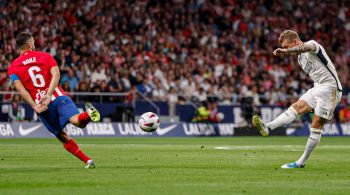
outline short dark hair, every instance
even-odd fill
[[[23,47],[32,36],[31,33],[27,32],[23,32],[19,33],[16,37],[16,44],[18,48]]]

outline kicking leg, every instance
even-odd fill
[[[85,128],[87,124],[91,121],[96,122],[100,120],[100,114],[96,108],[90,103],[86,103],[85,107],[86,109],[86,111],[82,113],[74,115],[73,116],[69,118],[69,122],[74,125],[81,128]]]
[[[86,164],[85,168],[95,168],[95,165],[93,160],[89,157],[82,151],[80,149],[77,143],[64,131],[63,131],[56,136],[63,144],[65,149],[69,152],[74,155]]]
[[[79,127],[80,128],[85,128],[87,125],[91,120],[87,112],[85,111],[86,112],[81,112],[83,113],[73,115],[70,119],[69,117],[69,122],[75,126]]]
[[[269,129],[272,130],[284,125],[290,124],[292,122],[296,119],[298,115],[306,113],[311,111],[313,109],[303,100],[299,100],[295,103],[284,112],[277,117],[277,118],[272,121],[268,123],[264,123],[259,116],[255,115],[252,122],[254,126],[258,129],[263,136],[268,136],[269,132]]]

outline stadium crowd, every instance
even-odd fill
[[[56,1],[19,0],[19,1],[0,1],[0,84],[2,92],[11,90],[7,73],[7,69],[11,62],[17,55],[15,43],[15,35],[21,31],[29,31],[35,36],[37,49],[48,52],[56,59],[61,71],[61,85],[67,92],[131,92],[136,90],[152,99],[173,102],[192,100],[204,101],[211,96],[217,96],[221,104],[238,104],[242,97],[253,97],[255,105],[267,104],[286,105],[312,87],[312,83],[299,66],[295,57],[285,59],[274,57],[271,52],[279,46],[278,39],[279,33],[285,29],[293,29],[299,32],[302,40],[314,39],[323,45],[334,62],[344,89],[343,95],[348,95],[350,91],[349,69],[350,63],[350,16],[349,1],[323,1],[319,0],[301,1],[265,0],[255,1],[233,0],[182,0],[162,1],[150,0],[128,1],[117,0],[113,1],[82,0],[74,1],[54,0]]]

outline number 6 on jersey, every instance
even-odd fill
[[[45,81],[43,75],[39,74],[38,72],[42,71],[41,70],[38,66],[33,66],[28,69],[28,72],[32,80],[35,87],[44,87],[45,85]],[[36,73],[38,74],[35,74]]]

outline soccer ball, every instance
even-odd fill
[[[217,117],[216,115],[218,121],[222,121],[224,118],[225,117],[223,113],[221,112],[217,113]]]
[[[140,118],[139,119],[139,125],[142,130],[146,132],[152,132],[156,130],[159,126],[160,122],[159,118],[155,113],[149,112],[145,112],[147,113],[142,114]]]

